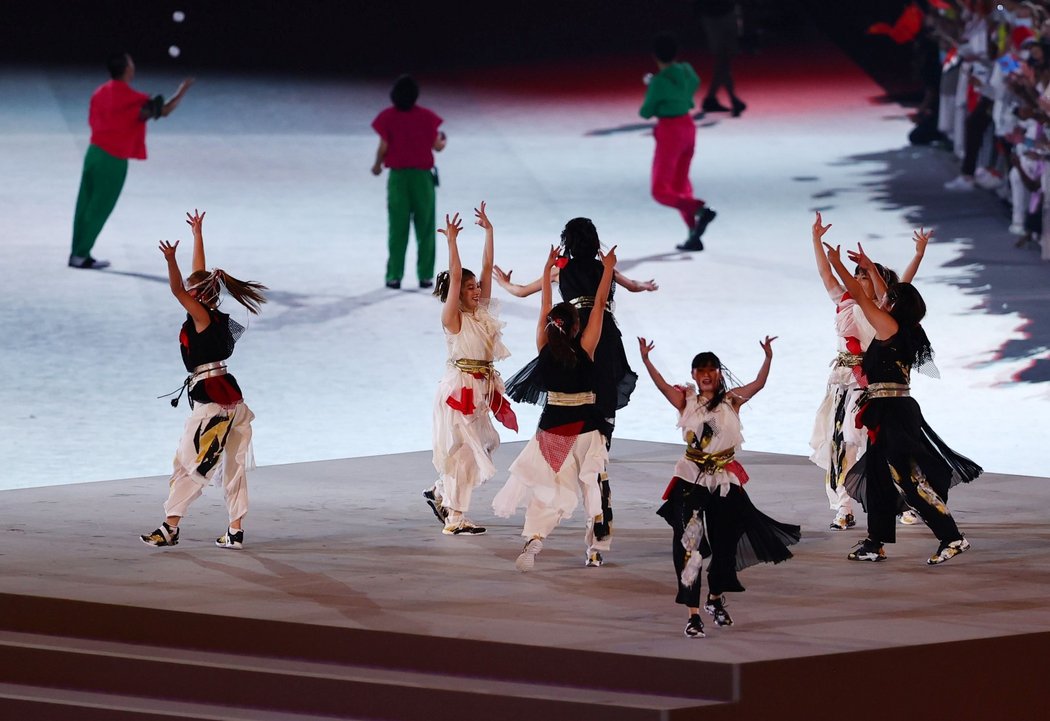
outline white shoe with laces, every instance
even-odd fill
[[[961,175],[950,181],[944,184],[944,189],[955,192],[966,192],[974,190],[975,186],[975,180]]]

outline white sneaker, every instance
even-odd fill
[[[926,561],[930,565],[937,565],[946,561],[963,552],[969,550],[971,544],[964,538],[947,543],[942,543],[939,547],[937,552]]]
[[[542,539],[534,538],[528,541],[523,548],[523,550],[516,559],[515,564],[517,570],[523,573],[533,570],[536,555],[543,549]]]
[[[944,188],[947,190],[957,192],[966,192],[974,190],[975,186],[975,181],[971,178],[960,175],[955,179],[944,184]]]
[[[997,190],[1002,184],[1004,179],[1000,175],[985,168],[979,168],[975,173],[974,179],[977,185],[983,189],[990,190]]]
[[[921,519],[915,511],[911,510],[904,511],[898,518],[903,525],[913,525],[919,523]]]
[[[1025,236],[1029,233],[1025,229],[1023,224],[1012,223],[1008,228],[1008,232],[1014,235]]]

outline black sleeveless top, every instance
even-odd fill
[[[547,391],[571,394],[596,391],[594,362],[580,346],[578,337],[571,342],[578,362],[573,366],[565,366],[557,360],[547,344],[540,352],[537,364],[537,372]],[[548,403],[544,406],[539,423],[540,430],[549,430],[560,426],[582,422],[583,426],[577,433],[584,433],[594,430],[604,431],[604,419],[596,404],[573,406],[559,406],[550,404],[548,394]]]
[[[180,349],[186,370],[192,372],[197,366],[226,360],[232,355],[237,338],[243,333],[244,328],[230,318],[230,316],[212,308],[209,312],[211,322],[201,333],[197,332],[192,317],[188,314],[180,333]],[[243,399],[239,386],[233,375],[227,374],[203,379],[199,381],[190,389],[189,396],[192,401],[203,403],[218,403],[222,405],[234,405]]]

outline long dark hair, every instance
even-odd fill
[[[934,351],[921,323],[927,311],[926,305],[919,291],[911,283],[899,282],[891,285],[887,292],[887,303],[889,307],[889,314],[897,321],[902,342],[902,351],[911,359],[911,365],[919,366],[932,360]]]
[[[578,217],[568,221],[561,234],[561,244],[568,256],[574,258],[595,258],[599,252],[600,242],[596,227],[589,218]]]
[[[201,270],[193,272],[187,279],[187,288],[198,288],[197,301],[209,308],[216,308],[219,303],[220,293],[223,288],[239,303],[253,314],[258,315],[261,304],[268,302],[263,292],[268,287],[255,281],[242,281],[230,275],[222,269],[217,268],[211,271]]]
[[[718,369],[720,373],[719,380],[719,386],[711,400],[707,402],[706,406],[707,410],[711,411],[718,407],[725,397],[728,391],[726,383],[726,376],[727,372],[717,355],[710,351],[706,351],[697,354],[694,358],[691,365],[691,369],[714,368]]]
[[[571,368],[576,366],[578,360],[575,350],[573,341],[579,324],[579,315],[577,309],[569,302],[560,302],[552,307],[546,318],[547,322],[546,329],[547,345],[556,361],[563,366]]]
[[[440,299],[443,304],[446,301],[450,285],[450,272],[446,270],[440,272],[436,277],[434,290],[432,295]],[[463,267],[461,279],[461,289],[466,282],[476,277],[473,272]]]

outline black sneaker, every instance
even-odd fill
[[[401,289],[401,280],[386,280],[385,287],[389,289]]]
[[[179,540],[179,528],[169,526],[166,522],[162,522],[161,526],[149,534],[141,535],[140,539],[145,543],[152,546],[159,547],[173,546],[178,544]]]
[[[704,248],[701,238],[710,222],[714,220],[717,215],[717,213],[704,205],[697,213],[695,223],[685,243],[677,246],[677,249],[687,251],[700,251]]]
[[[443,527],[446,525],[447,517],[449,512],[448,509],[442,506],[440,498],[437,497],[435,488],[431,488],[423,491],[422,495],[431,509]]]
[[[708,97],[703,100],[702,105],[702,110],[705,112],[730,112],[731,109],[721,104],[716,98]]]
[[[83,269],[103,269],[110,266],[110,262],[106,260],[96,259],[90,256],[83,257],[71,255],[68,262],[68,267]]]
[[[235,549],[239,550],[243,548],[244,534],[243,529],[238,529],[235,531],[229,528],[226,533],[216,539],[215,544],[220,547]]]
[[[705,636],[703,623],[700,614],[694,614],[690,616],[684,631],[684,636],[691,638],[704,638]]]
[[[732,117],[739,117],[742,113],[748,107],[745,103],[738,98],[733,98],[731,105],[731,113]]]
[[[722,596],[716,599],[708,598],[704,605],[704,610],[713,617],[715,624],[721,627],[733,626],[733,620],[726,609],[726,605]]]
[[[419,285],[420,289],[429,289],[433,287],[434,281],[430,279],[426,279],[424,280],[420,280]]]
[[[847,557],[849,560],[877,562],[883,561],[887,558],[883,548],[883,544],[874,542],[867,538],[857,544]]]
[[[942,563],[965,551],[969,550],[971,544],[964,538],[949,542],[942,542],[939,547],[937,552],[926,561],[930,565],[937,565]]]

